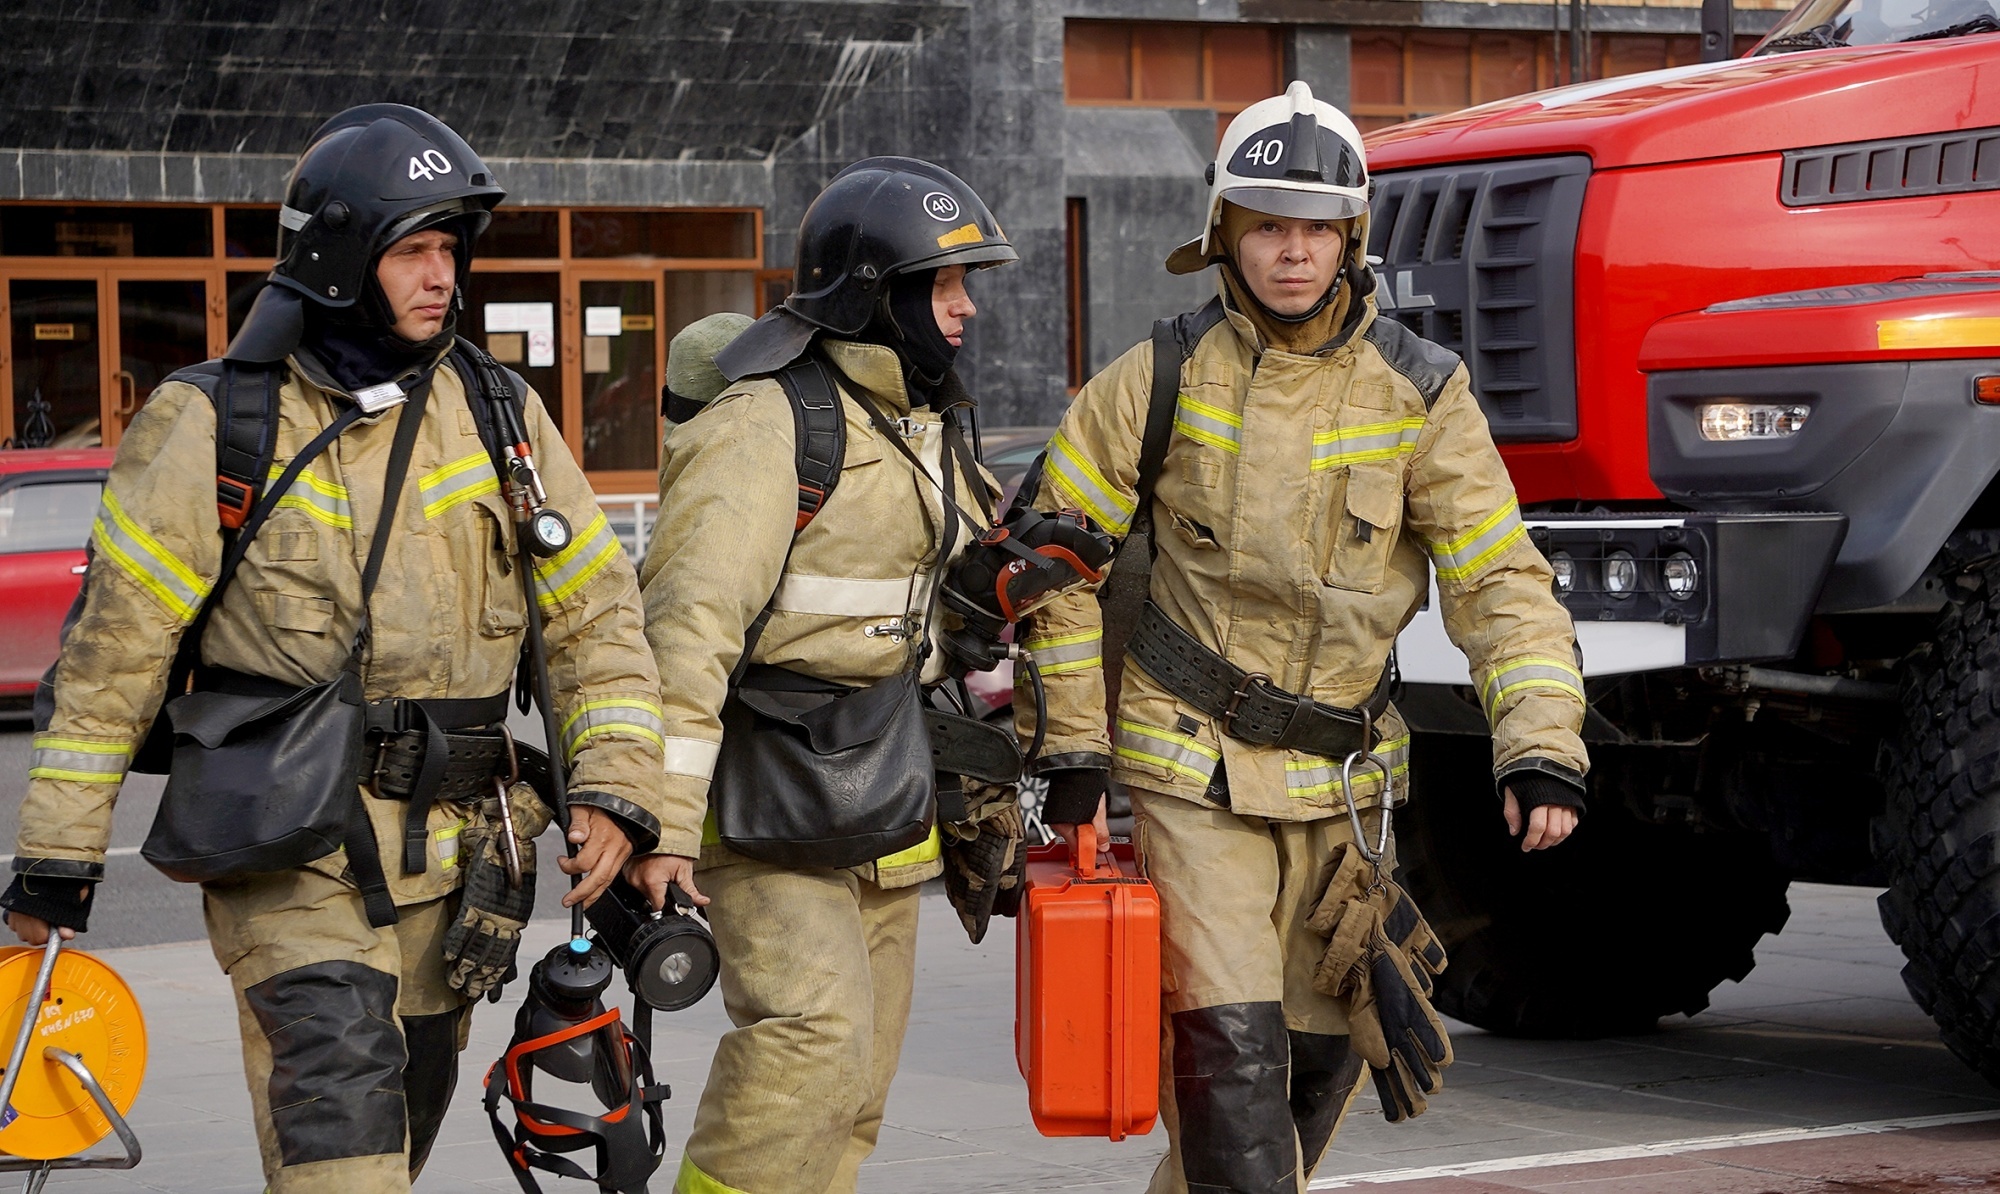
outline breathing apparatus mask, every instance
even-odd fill
[[[585,912],[601,944],[625,973],[639,1005],[634,1020],[644,1026],[649,1010],[672,1012],[694,1005],[714,986],[719,973],[719,953],[708,927],[690,911],[694,904],[677,885],[668,885],[665,909],[655,913],[644,895],[620,878]]]
[[[1031,653],[1004,638],[1007,628],[1060,596],[1101,580],[1117,548],[1111,536],[1095,528],[1084,514],[1070,509],[1051,514],[1035,510],[1018,496],[1002,522],[973,541],[947,573],[941,591],[942,604],[959,615],[962,625],[945,630],[939,638],[949,660],[959,672],[985,671],[1010,658],[1026,668],[1037,707],[1035,736],[1024,755],[1028,762],[1039,756],[1046,716],[1046,698],[1042,678]]]
[[[607,1009],[601,997],[615,973],[612,957],[600,942],[578,938],[559,944],[531,969],[528,994],[517,1014],[513,1042],[486,1075],[483,1101],[497,1139],[523,1191],[540,1192],[531,1168],[594,1183],[608,1194],[643,1194],[666,1149],[660,1104],[671,1095],[667,1085],[655,1085],[645,1043],[626,1029],[615,1006]],[[543,1098],[549,1097],[548,1082],[588,1088],[603,1110],[589,1115],[536,1100],[536,1076],[544,1078]],[[595,1149],[595,1174],[563,1154]],[[517,1124],[511,1131],[500,1121],[501,1100],[512,1104]]]

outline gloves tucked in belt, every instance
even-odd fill
[[[1013,785],[977,785],[967,792],[968,813],[966,820],[941,824],[946,893],[974,945],[983,942],[991,915],[1017,916],[1025,874],[1025,826]]]
[[[17,874],[4,892],[0,894],[0,908],[37,918],[55,926],[85,932],[96,880]]]
[[[1413,902],[1400,887],[1384,878],[1378,883],[1358,848],[1348,845],[1323,898],[1308,921],[1309,927],[1331,939],[1314,975],[1313,986],[1323,994],[1348,1001],[1351,1047],[1370,1066],[1386,1118],[1396,1123],[1427,1110],[1427,1097],[1442,1088],[1442,1070],[1454,1060],[1450,1042],[1440,1016],[1430,1003],[1435,977],[1446,965],[1445,951]]]
[[[526,784],[515,784],[508,794],[508,810],[512,817],[520,870],[520,886],[511,884],[505,839],[508,835],[497,795],[483,802],[477,825],[467,830],[462,843],[466,869],[459,919],[445,931],[443,950],[448,985],[475,1000],[484,994],[497,1001],[503,985],[518,973],[514,964],[521,933],[534,910],[536,853],[533,836],[548,824],[548,812]]]

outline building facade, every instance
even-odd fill
[[[955,169],[987,198],[1024,259],[973,281],[979,306],[962,364],[988,425],[1053,423],[1077,384],[1146,334],[1153,318],[1200,304],[1214,283],[1165,275],[1164,254],[1197,228],[1205,192],[1200,176],[1222,125],[1243,106],[1301,77],[1368,128],[1568,81],[1568,5],[1414,0],[443,0],[411,6],[358,6],[291,0],[166,0],[144,5],[52,2],[15,15],[0,67],[0,434],[16,443],[111,444],[167,372],[221,352],[275,254],[275,212],[291,162],[320,121],[351,104],[389,100],[422,106],[453,125],[481,152],[511,195],[481,247],[463,331],[530,378],[601,493],[650,490],[657,465],[660,379],[667,341],[685,323],[718,309],[757,314],[786,293],[796,226],[810,197],[844,164],[879,153],[924,156]],[[1590,77],[1695,60],[1699,3],[1600,3],[1590,6]],[[1775,21],[1778,0],[1737,0],[1741,45]]]

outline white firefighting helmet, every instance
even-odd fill
[[[1287,218],[1333,220],[1357,217],[1368,209],[1368,181],[1361,135],[1351,120],[1332,105],[1316,100],[1306,82],[1294,80],[1283,95],[1254,103],[1235,117],[1226,130],[1207,175],[1210,188],[1205,225],[1199,237],[1179,247],[1168,257],[1167,268],[1174,273],[1194,273],[1221,258],[1225,249],[1213,242],[1224,200],[1253,211]]]

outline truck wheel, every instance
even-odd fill
[[[1526,855],[1506,832],[1493,791],[1489,740],[1461,735],[1418,734],[1413,740],[1411,800],[1396,820],[1400,877],[1446,945],[1450,963],[1438,982],[1438,1009],[1491,1032],[1531,1037],[1583,1039],[1648,1031],[1666,1014],[1695,1014],[1708,1006],[1710,992],[1725,979],[1742,980],[1754,965],[1753,947],[1764,934],[1777,932],[1788,918],[1787,881],[1774,865],[1762,836],[1642,823],[1616,797],[1596,796],[1574,837],[1552,850]],[[1599,772],[1644,762],[1602,751],[1593,764]]]
[[[1885,749],[1887,805],[1873,832],[1876,854],[1889,870],[1890,887],[1878,902],[1884,926],[1909,960],[1901,974],[1916,1003],[1937,1022],[1945,1045],[1989,1081],[2000,1085],[2000,566],[1989,566],[1955,586],[1928,650],[1912,661],[1902,690],[1902,728]]]

